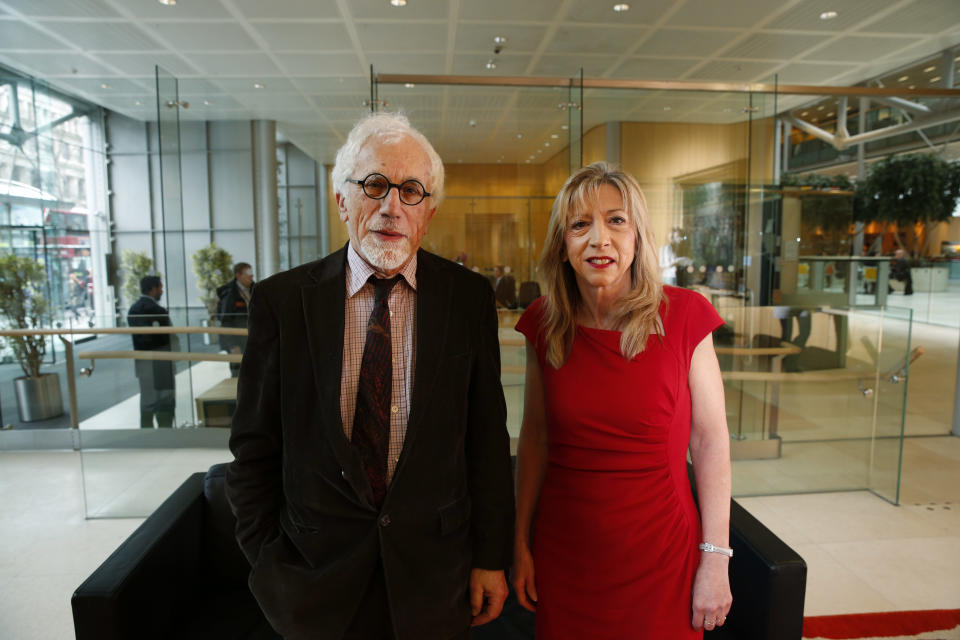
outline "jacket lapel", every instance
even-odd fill
[[[414,381],[411,394],[411,408],[403,447],[394,475],[395,480],[402,471],[409,450],[414,446],[419,429],[424,418],[436,385],[438,369],[446,350],[448,324],[450,320],[452,284],[449,274],[439,268],[432,262],[430,254],[421,251],[418,255],[416,313],[416,347]]]
[[[301,293],[308,346],[314,374],[322,427],[343,472],[343,476],[359,497],[369,504],[373,504],[372,491],[359,458],[350,446],[344,432],[340,409],[340,396],[343,352],[346,258],[346,249],[344,248],[320,262],[310,274],[312,281],[301,287]]]

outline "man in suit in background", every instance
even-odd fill
[[[233,266],[234,279],[216,290],[219,298],[218,317],[222,327],[242,328],[246,329],[248,325],[248,309],[254,283],[254,278],[252,266],[244,261]],[[242,354],[246,344],[246,336],[220,335],[220,348],[232,354]],[[231,377],[237,377],[239,370],[239,363],[230,362]]]
[[[374,114],[357,123],[338,153],[332,176],[339,215],[348,228],[349,244],[326,258],[268,278],[257,285],[250,307],[250,333],[241,368],[230,445],[235,457],[227,475],[227,494],[237,518],[237,538],[252,567],[250,586],[272,626],[288,639],[347,640],[465,640],[470,628],[499,616],[507,591],[504,571],[512,558],[513,492],[493,290],[481,275],[418,248],[443,194],[443,165],[431,144],[400,115]]]
[[[169,428],[173,426],[175,407],[175,383],[173,362],[162,360],[144,360],[136,359],[135,370],[140,388],[140,428],[153,428],[155,416],[158,428]],[[157,303],[164,292],[160,276],[146,276],[140,280],[141,297],[128,310],[128,326],[133,327],[172,326],[167,310]],[[170,334],[132,334],[133,350],[146,351],[170,351],[171,339]]]
[[[494,280],[495,299],[498,306],[509,309],[515,309],[517,306],[517,298],[516,285],[514,277],[509,266],[502,266],[498,265],[494,269],[495,282]]]

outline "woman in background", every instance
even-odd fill
[[[527,339],[525,406],[518,451],[517,523],[513,582],[520,604],[536,612],[537,640],[625,639],[676,640],[702,637],[702,632],[723,624],[732,602],[728,579],[730,476],[729,445],[721,377],[710,333],[723,323],[711,305],[698,293],[661,285],[657,252],[643,196],[635,179],[600,162],[581,169],[567,181],[554,203],[539,267],[548,292],[527,309],[516,327]],[[685,464],[688,448],[695,468],[700,512],[693,501]]]

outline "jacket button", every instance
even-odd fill
[[[391,523],[391,520],[389,516],[390,515],[385,514],[380,517],[379,522],[380,526],[386,528],[384,527],[388,527]]]

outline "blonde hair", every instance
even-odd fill
[[[636,180],[631,175],[602,162],[583,167],[569,178],[555,199],[548,225],[547,235],[538,268],[546,286],[542,329],[546,344],[546,359],[554,368],[559,368],[567,361],[576,333],[576,320],[582,302],[574,271],[566,257],[566,233],[573,218],[597,200],[602,185],[610,185],[620,192],[628,218],[635,224],[636,234],[635,256],[630,268],[632,289],[620,302],[615,313],[616,324],[621,330],[620,350],[625,359],[631,359],[644,350],[649,335],[657,330],[660,303],[665,300],[654,239],[645,198]]]

